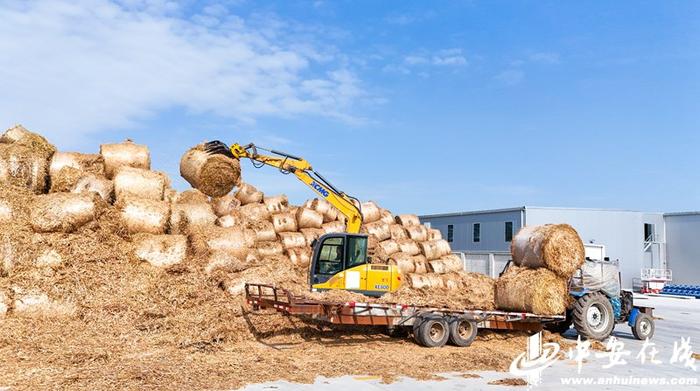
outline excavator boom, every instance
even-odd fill
[[[213,141],[204,145],[208,153],[215,154],[222,154],[232,158],[239,159],[245,158],[250,160],[255,164],[266,165],[278,168],[284,174],[294,174],[297,178],[330,203],[342,213],[347,218],[346,231],[353,234],[359,233],[363,220],[359,200],[339,190],[335,187],[319,173],[314,171],[310,163],[304,159],[287,153],[258,147],[251,143],[246,145],[233,144],[229,147],[221,141]],[[258,149],[267,151],[271,155],[259,154]]]

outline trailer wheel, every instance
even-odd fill
[[[453,318],[449,323],[449,342],[453,345],[461,347],[465,347],[470,346],[477,334],[478,330],[476,322],[463,318]]]
[[[655,326],[652,317],[647,314],[639,312],[637,316],[633,327],[631,327],[632,332],[635,338],[639,340],[651,339],[653,335],[655,330]]]
[[[586,295],[578,299],[574,305],[572,315],[574,326],[580,335],[588,339],[601,340],[605,339],[611,334],[615,324],[614,314],[611,303],[606,296],[598,292],[594,292]]]
[[[440,347],[446,344],[450,335],[448,322],[444,318],[440,317],[428,317],[423,319],[414,326],[414,337],[419,344],[426,347]]]

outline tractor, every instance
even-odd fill
[[[581,337],[594,340],[603,340],[611,335],[616,324],[621,323],[627,323],[630,327],[634,337],[641,340],[649,339],[653,336],[655,327],[652,307],[635,305],[632,292],[627,290],[622,290],[619,268],[619,260],[611,261],[605,254],[605,247],[601,245],[586,245],[586,257],[583,264],[569,281],[569,293],[572,299],[566,313],[566,320],[548,325],[547,330],[564,333],[573,325]]]

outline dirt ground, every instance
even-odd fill
[[[253,313],[242,307],[241,313],[249,327],[250,339],[244,341],[174,346],[159,341],[157,329],[137,328],[127,332],[96,327],[88,331],[81,320],[57,319],[49,331],[46,323],[32,319],[8,319],[3,322],[4,334],[0,342],[0,366],[10,370],[0,371],[0,385],[19,389],[204,389],[233,389],[249,384],[283,379],[296,382],[312,383],[317,376],[367,375],[380,376],[388,383],[399,376],[433,380],[436,373],[484,370],[506,370],[513,358],[522,352],[526,343],[524,334],[482,332],[470,348],[447,347],[435,349],[421,348],[409,338],[390,338],[379,331],[348,328],[319,330],[319,326],[269,312]],[[85,332],[98,334],[85,338]],[[32,332],[32,321],[37,328]]]

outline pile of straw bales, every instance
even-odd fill
[[[63,235],[64,244],[101,232],[109,232],[115,251],[139,263],[163,270],[202,261],[202,271],[231,294],[240,295],[244,276],[252,282],[270,282],[280,284],[298,293],[309,292],[306,277],[312,254],[311,244],[324,233],[345,232],[346,217],[324,199],[312,199],[299,206],[290,205],[286,195],[267,195],[249,183],[240,182],[240,162],[220,155],[207,156],[200,145],[186,152],[179,163],[182,175],[197,188],[179,192],[171,188],[170,179],[163,173],[151,170],[149,149],[132,141],[101,145],[98,153],[59,152],[44,138],[17,125],[0,136],[0,218],[7,228],[0,233],[0,275],[8,275],[28,242],[37,250],[32,252],[36,265],[61,265],[62,255],[34,244],[54,240],[54,235]],[[562,281],[578,266],[579,248],[571,244],[572,229],[559,226],[521,232],[514,240],[514,260],[521,268],[514,268],[497,282],[487,277],[464,272],[461,258],[452,254],[450,246],[439,231],[422,225],[415,214],[394,215],[371,200],[360,204],[364,221],[361,230],[368,235],[368,251],[370,262],[396,265],[402,276],[403,298],[422,297],[426,302],[450,295],[476,307],[493,308],[494,296],[499,308],[537,312],[560,312],[556,306],[545,307],[516,301],[550,292],[550,296],[560,296],[557,289],[542,289],[522,282],[537,274],[540,281]],[[15,229],[23,221],[22,229]]]

